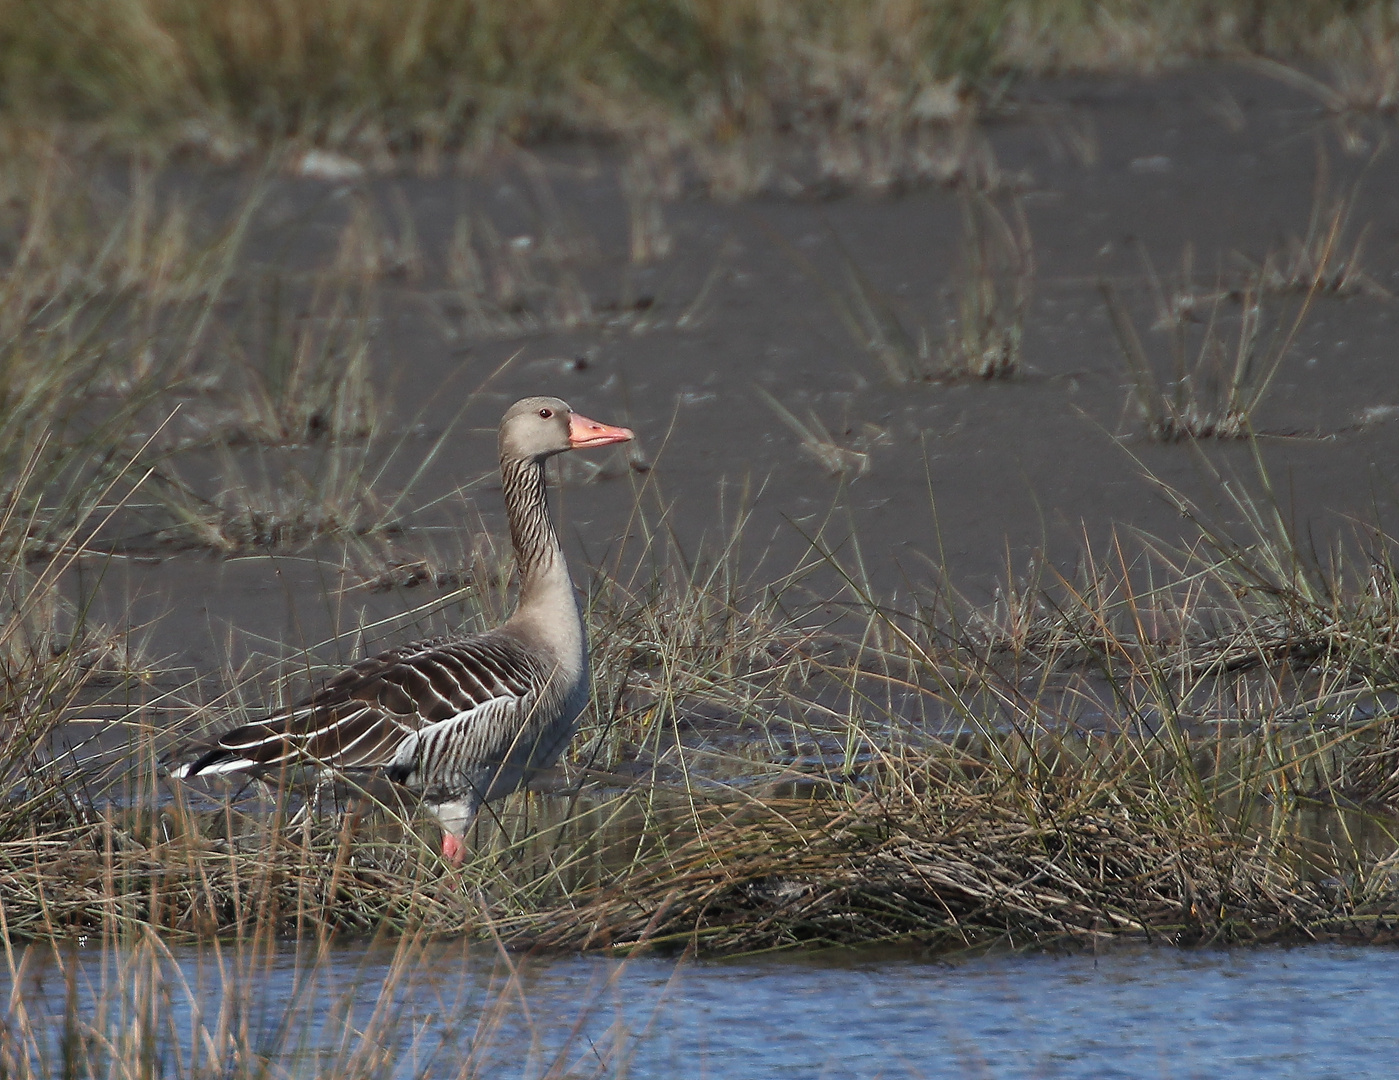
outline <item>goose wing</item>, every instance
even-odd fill
[[[344,770],[381,768],[392,764],[405,741],[422,728],[469,722],[477,713],[492,717],[511,711],[538,688],[540,671],[527,651],[508,636],[493,632],[468,638],[418,642],[369,657],[340,672],[316,693],[284,710],[225,732],[212,747],[175,774],[184,778],[211,772],[264,770],[290,764],[328,766]]]

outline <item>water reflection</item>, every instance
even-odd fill
[[[9,1034],[40,1030],[27,1049],[42,1073],[62,1072],[64,1019],[75,1011],[113,1054],[152,1053],[151,1073],[185,1074],[202,1060],[225,1076],[256,1072],[409,1077],[698,1076],[756,1079],[799,1077],[1389,1077],[1399,1056],[1399,1032],[1382,1019],[1399,1013],[1394,951],[1381,948],[1313,947],[1193,952],[1125,948],[1100,956],[992,956],[951,963],[859,954],[699,964],[647,957],[624,962],[593,958],[511,959],[487,947],[456,942],[411,949],[359,944],[315,951],[280,947],[256,960],[229,950],[152,951],[79,949],[61,958],[36,952],[26,960],[5,1021]]]

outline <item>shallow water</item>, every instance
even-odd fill
[[[953,962],[851,956],[699,963],[643,958],[623,963],[598,958],[505,961],[485,948],[457,943],[416,955],[397,983],[390,974],[392,950],[365,946],[336,948],[319,964],[306,952],[281,951],[258,965],[254,978],[221,976],[210,951],[177,953],[161,970],[167,1009],[186,1047],[194,1001],[212,1029],[224,988],[236,987],[251,1046],[296,1074],[342,1075],[346,1068],[394,1076],[576,1076],[788,1078],[823,1077],[1390,1077],[1399,1058],[1399,1033],[1389,1021],[1399,1010],[1397,956],[1391,949],[1326,946],[1216,950],[1119,949],[1099,956],[1000,955]],[[136,1011],[117,1003],[139,995],[140,964],[117,970],[133,955],[79,951],[78,1008],[90,1017],[103,1003],[112,1013],[99,1027],[111,1034],[131,1023]],[[53,959],[31,962],[24,980],[24,1007],[49,1019],[56,1046],[66,989]],[[348,1057],[346,1029],[368,1034],[379,1055],[377,1067]],[[170,1046],[159,1055],[174,1065]]]

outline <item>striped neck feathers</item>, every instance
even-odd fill
[[[521,576],[521,606],[559,575],[568,580],[561,547],[553,526],[548,509],[542,461],[533,459],[503,458],[501,464],[504,496],[511,537]]]
[[[542,460],[501,459],[507,515],[521,577],[519,600],[515,611],[507,623],[537,651],[551,671],[550,678],[575,683],[586,678],[588,668],[586,636],[581,613],[563,554],[548,511]]]

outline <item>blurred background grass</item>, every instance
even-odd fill
[[[1311,64],[1343,63],[1389,45],[1396,20],[1393,5],[1361,0],[869,0],[221,0],[3,0],[0,4],[0,117],[14,125],[56,120],[96,123],[107,138],[170,137],[232,154],[250,142],[292,138],[326,146],[395,151],[462,147],[555,134],[651,135],[719,142],[754,131],[793,132],[834,121],[888,129],[941,119],[969,89],[993,87],[1008,76],[1070,71],[1147,71],[1199,57],[1258,55]]]

